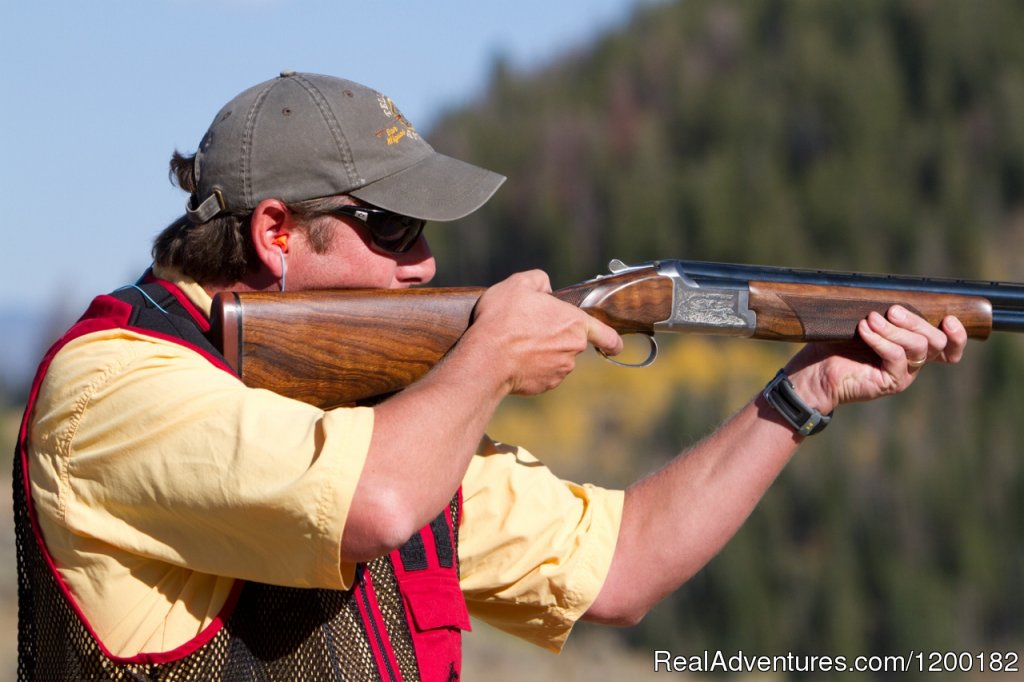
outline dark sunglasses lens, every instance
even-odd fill
[[[388,212],[369,224],[376,245],[386,250],[399,253],[407,251],[414,245],[419,238],[425,224],[424,221]]]
[[[344,206],[335,210],[337,214],[355,218],[364,224],[369,230],[373,243],[378,247],[389,252],[400,253],[408,251],[418,240],[425,225],[425,221],[401,215],[382,209],[371,207]]]

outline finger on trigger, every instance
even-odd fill
[[[588,320],[587,325],[587,333],[588,341],[596,348],[608,355],[617,355],[622,351],[624,343],[622,338],[616,330],[597,319],[587,315]]]

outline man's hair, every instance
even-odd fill
[[[259,267],[259,260],[251,238],[250,225],[252,211],[242,213],[222,213],[205,223],[195,225],[184,215],[172,222],[154,240],[152,255],[155,264],[172,267],[201,284],[228,284],[236,282]],[[330,225],[322,219],[329,209],[335,208],[343,202],[339,197],[324,197],[286,204],[315,253],[325,253],[330,246],[334,234]],[[194,168],[194,155],[186,156],[175,150],[170,161],[169,177],[173,183],[194,197],[198,185]]]

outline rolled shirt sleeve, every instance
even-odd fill
[[[115,330],[77,339],[57,356],[41,392],[33,433],[37,461],[43,462],[32,494],[38,508],[75,535],[94,538],[130,553],[198,571],[290,586],[339,588],[347,585],[339,566],[341,536],[372,433],[372,409],[350,409],[327,412],[264,390],[252,390],[186,347],[127,331]]]
[[[463,483],[464,505],[460,534],[461,584],[472,615],[502,630],[553,651],[561,650],[574,624],[596,599],[609,569],[618,536],[624,492],[562,481],[526,450],[485,441],[470,467]]]

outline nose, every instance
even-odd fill
[[[436,262],[425,236],[421,235],[417,241],[410,250],[399,255],[396,261],[397,266],[396,279],[403,284],[410,285],[420,285],[425,284],[432,280],[436,273]]]

